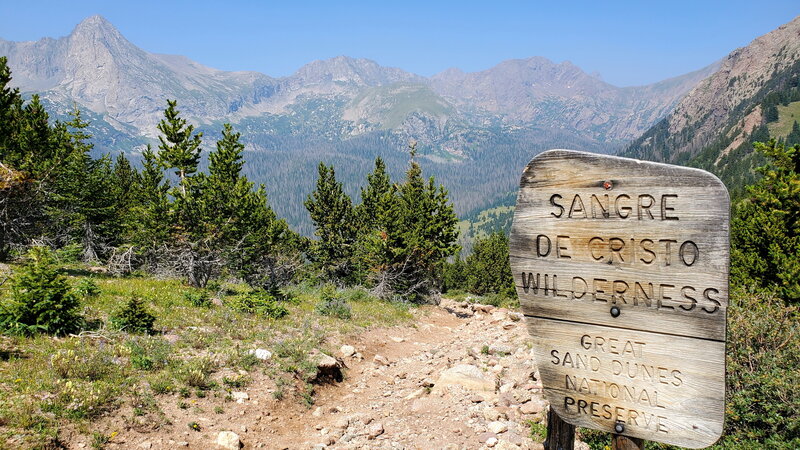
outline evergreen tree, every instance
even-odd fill
[[[376,294],[385,298],[395,296],[415,302],[426,300],[436,289],[436,276],[447,258],[455,253],[459,247],[455,244],[457,236],[457,218],[449,201],[447,192],[442,185],[437,187],[432,176],[426,183],[422,177],[422,169],[415,159],[415,146],[411,146],[411,161],[404,183],[398,187],[396,200],[379,221],[386,225],[369,244],[369,254]]]
[[[222,133],[222,139],[217,142],[216,150],[209,155],[209,175],[206,181],[206,203],[214,207],[207,220],[210,226],[208,232],[213,238],[215,247],[222,249],[224,262],[230,269],[240,274],[252,287],[274,289],[293,275],[282,273],[279,254],[287,250],[285,244],[292,234],[285,222],[278,219],[269,205],[264,187],[254,190],[254,184],[242,175],[244,145],[240,141],[240,133],[235,133],[230,124],[225,124]]]
[[[347,283],[351,282],[355,271],[354,255],[355,251],[354,245],[357,237],[357,229],[351,199],[344,193],[341,183],[337,182],[333,166],[327,167],[323,162],[318,165],[318,177],[316,188],[304,203],[309,212],[316,229],[315,234],[320,239],[314,242],[309,257],[317,268],[322,270],[326,276]]]
[[[386,166],[382,158],[377,157],[375,161],[375,166],[373,172],[367,175],[367,186],[361,189],[361,203],[356,208],[358,218],[367,232],[381,226],[379,222],[394,202],[394,198],[395,188],[392,184],[389,175],[386,170]]]
[[[515,289],[509,261],[509,240],[503,231],[496,231],[486,237],[476,240],[473,251],[466,260],[466,264],[468,276],[469,291],[479,295],[492,294],[499,294],[511,298],[515,297]]]
[[[787,136],[785,140],[785,145],[790,147],[796,144],[800,144],[800,126],[797,121],[794,121],[792,128],[790,132]]]
[[[769,103],[765,105],[764,116],[767,123],[778,121],[779,117],[779,113],[777,107],[775,103]]]
[[[62,335],[80,330],[83,321],[78,311],[79,303],[78,296],[72,291],[67,281],[61,274],[49,250],[43,247],[33,247],[28,254],[29,261],[15,274],[12,283],[11,296],[0,305],[0,329],[8,333],[28,335],[42,333]]]
[[[772,139],[768,144],[756,143],[754,148],[768,159],[768,164],[757,169],[763,176],[756,184],[748,188],[749,197],[736,205],[732,225],[732,278],[735,282],[746,285],[754,284],[766,288],[776,288],[781,296],[790,303],[797,303],[800,299],[800,144],[790,147],[778,144]]]
[[[168,242],[171,224],[170,210],[168,197],[169,185],[165,180],[154,153],[149,144],[143,154],[143,166],[135,191],[135,201],[131,209],[130,236],[128,241],[136,247],[149,264],[154,264],[156,250]]]
[[[180,113],[177,109],[177,100],[168,100],[168,106],[164,112],[165,116],[158,125],[158,130],[163,134],[159,136],[160,143],[158,157],[159,164],[166,169],[175,169],[180,181],[180,193],[186,196],[186,177],[190,176],[196,172],[200,158],[201,132],[194,134],[194,125],[188,124],[186,120],[180,117]]]
[[[22,108],[22,100],[18,88],[10,88],[11,76],[11,71],[7,64],[7,57],[0,55],[0,162],[4,162],[7,165],[12,165],[11,154],[16,152],[18,146],[15,139],[18,125],[19,114]]]

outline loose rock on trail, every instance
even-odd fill
[[[344,381],[321,390],[311,411],[304,414],[279,418],[274,424],[267,441],[256,435],[244,441],[263,442],[264,448],[317,448],[476,449],[480,448],[525,449],[541,448],[541,444],[531,439],[528,421],[541,422],[547,406],[542,396],[527,330],[520,313],[490,306],[453,302],[445,299],[440,306],[420,315],[417,326],[372,330],[360,336],[357,341],[344,343],[340,356],[348,367]]]

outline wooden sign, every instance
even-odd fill
[[[532,159],[522,175],[510,239],[510,261],[520,302],[534,341],[536,358],[546,397],[555,411],[565,422],[628,436],[693,448],[709,446],[719,438],[723,428],[725,388],[725,348],[729,261],[729,196],[721,180],[702,170],[566,150],[550,150]]]

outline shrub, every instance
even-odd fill
[[[114,362],[113,357],[109,352],[86,345],[83,345],[74,349],[64,349],[57,352],[51,356],[50,361],[51,366],[58,376],[65,379],[81,379],[91,381],[95,381],[103,379],[111,375],[116,372],[118,368]]]
[[[800,310],[797,306],[786,306],[781,299],[769,294],[749,293],[742,289],[733,289],[728,318],[729,325],[727,351],[727,382],[728,392],[724,444],[742,444],[742,448],[800,448],[800,395],[797,388],[800,384]]]
[[[79,244],[69,244],[59,249],[54,252],[54,258],[59,262],[63,264],[71,264],[79,262],[83,256],[83,247]]]
[[[235,296],[227,300],[226,304],[235,310],[251,314],[254,314],[271,318],[276,319],[286,316],[289,313],[285,306],[278,301],[274,296],[267,292],[259,290],[260,291],[253,291],[249,293]]]
[[[75,292],[79,295],[84,298],[95,297],[100,294],[100,289],[94,281],[88,278],[84,278],[77,282],[74,288]]]
[[[80,330],[84,322],[82,316],[78,313],[79,299],[71,289],[67,281],[61,274],[50,251],[43,247],[33,247],[28,254],[29,261],[21,267],[12,280],[11,297],[0,305],[0,330],[13,334],[33,335],[39,332],[56,335],[63,335]]]
[[[211,387],[211,381],[209,376],[213,371],[215,367],[214,363],[211,359],[203,357],[204,358],[196,358],[186,362],[178,369],[178,378],[188,386],[196,388],[205,389]]]
[[[211,301],[206,291],[189,291],[184,293],[184,297],[192,306],[197,307],[207,307],[211,306]]]
[[[148,312],[140,298],[136,297],[131,297],[123,307],[115,312],[110,318],[112,327],[129,333],[138,334],[153,334],[155,331],[153,327],[156,318]]]
[[[342,319],[349,319],[352,315],[350,306],[344,298],[337,293],[336,288],[332,285],[327,285],[323,287],[321,295],[321,302],[316,305],[316,311],[322,315],[336,317]]]
[[[130,352],[130,360],[131,366],[139,370],[152,371],[164,368],[171,362],[171,349],[170,344],[161,338],[146,337],[135,338],[125,343],[127,348]]]

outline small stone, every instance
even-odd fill
[[[515,322],[521,321],[524,317],[522,313],[516,312],[508,312],[507,317],[511,320]]]
[[[488,424],[487,427],[492,433],[499,434],[504,432],[508,430],[508,426],[503,422],[497,421],[493,421]]]
[[[79,449],[80,448],[84,448],[86,447],[86,443],[81,442],[81,443],[78,444]]]
[[[215,442],[218,447],[227,450],[238,450],[241,446],[241,442],[239,436],[235,433],[231,431],[223,431],[218,434]]]
[[[393,342],[398,343],[400,343],[405,342],[405,338],[399,337],[392,337],[390,338]]]
[[[443,372],[434,387],[434,390],[440,391],[447,386],[459,385],[474,391],[487,392],[494,392],[495,388],[495,384],[493,380],[487,378],[479,368],[473,365],[462,364],[453,367]]]
[[[350,357],[356,354],[356,351],[354,347],[349,345],[342,345],[340,349],[340,354],[344,357]]]
[[[350,420],[346,417],[341,417],[343,418],[340,418],[335,422],[334,427],[338,429],[344,429],[348,428],[350,424]]]
[[[520,448],[517,444],[504,440],[499,440],[495,447],[498,450],[517,450]]]
[[[321,407],[317,407],[312,414],[313,417],[320,417],[323,415],[323,411]]]
[[[424,395],[426,391],[426,388],[420,388],[403,398],[406,400],[413,400],[420,397]]]
[[[231,394],[234,400],[238,403],[243,403],[247,400],[249,400],[249,395],[245,392],[232,392]]]
[[[152,443],[148,442],[143,442],[139,444],[139,447],[144,449],[148,449],[152,448]]]
[[[520,412],[524,414],[535,414],[539,413],[543,411],[545,406],[543,401],[538,399],[533,399],[528,402],[523,404],[520,408]]]
[[[241,426],[240,428],[241,432],[246,433],[248,430],[247,426]]]
[[[379,365],[383,366],[387,366],[390,364],[389,360],[385,357],[381,355],[375,355],[374,359],[373,357],[373,362]]]
[[[384,433],[384,428],[382,424],[380,423],[375,423],[369,427],[368,436],[369,439],[374,439]]]
[[[248,351],[249,354],[253,354],[257,358],[261,360],[267,360],[271,358],[272,357],[272,353],[268,350],[259,348],[260,349],[252,349]]]
[[[180,441],[175,444],[179,447],[188,447],[189,445],[190,444],[186,441]]]
[[[497,409],[493,408],[485,408],[483,411],[483,417],[488,421],[492,422],[497,421],[501,418],[501,414],[500,413]]]
[[[489,447],[493,447],[497,444],[498,440],[496,437],[490,437],[490,438],[486,440],[486,445]]]
[[[481,403],[485,401],[484,397],[478,394],[476,394],[470,397],[470,401],[473,403]]]

